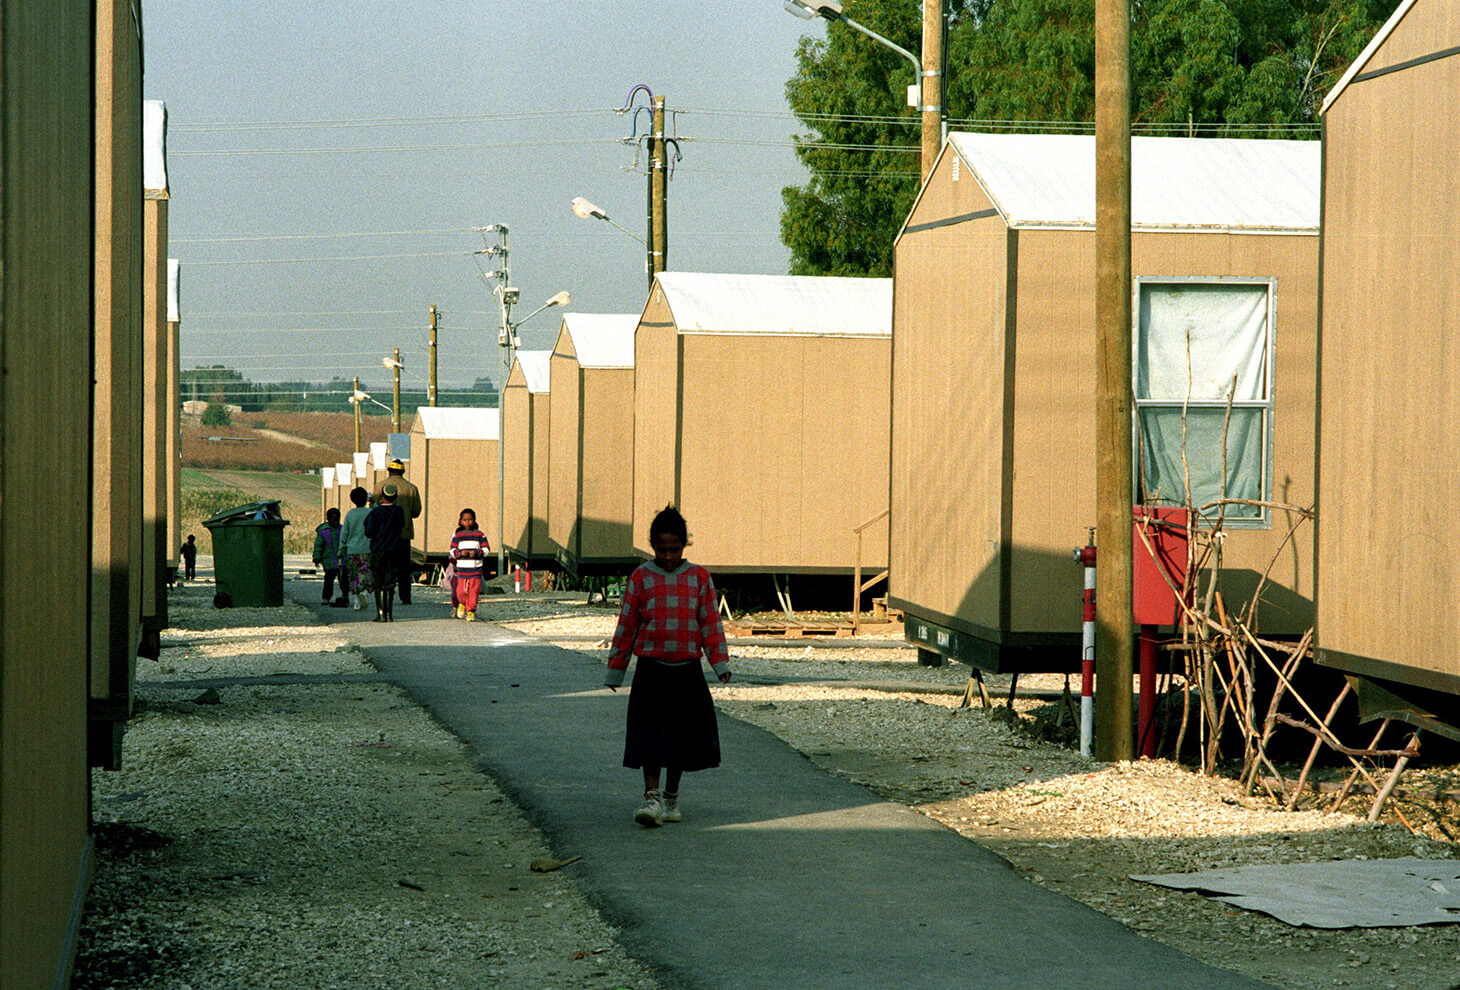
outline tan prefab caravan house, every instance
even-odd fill
[[[1460,8],[1452,3],[1405,0],[1328,96],[1324,105],[1325,157],[1317,550],[1317,656],[1320,663],[1414,687],[1460,694],[1460,617],[1452,607],[1460,588],[1460,540],[1451,503],[1460,485],[1455,426],[1460,420],[1460,275],[1460,178],[1453,164],[1460,158],[1460,121],[1453,110],[1460,83]]]
[[[319,520],[323,520],[329,508],[334,507],[338,508],[337,498],[338,488],[336,481],[336,468],[332,466],[323,466],[321,470],[321,500],[319,514]]]
[[[505,464],[505,548],[514,558],[531,562],[553,560],[557,551],[548,534],[548,485],[550,446],[550,375],[551,351],[519,351],[503,392],[503,437]]]
[[[415,521],[412,548],[418,560],[423,552],[427,560],[444,560],[449,553],[451,537],[455,533],[461,509],[474,508],[479,526],[495,549],[497,541],[497,517],[499,412],[495,409],[419,407],[410,432],[410,458],[405,476],[420,490],[423,511]]]
[[[635,551],[651,557],[647,530],[655,513],[671,501],[684,512],[693,534],[692,560],[720,573],[851,574],[857,564],[855,528],[876,519],[863,534],[863,568],[882,570],[887,562],[887,508],[890,338],[893,288],[891,279],[717,274],[673,272],[659,274],[636,332],[635,467]]]
[[[893,343],[890,603],[906,612],[908,639],[922,649],[995,670],[1078,669],[1083,574],[1071,553],[1095,523],[1095,330],[1094,141],[1085,136],[954,134],[934,166],[897,241]],[[1143,497],[1153,502],[1185,501],[1181,441],[1184,403],[1193,504],[1201,506],[1223,491],[1221,441],[1228,392],[1235,386],[1228,440],[1226,497],[1312,505],[1319,150],[1317,142],[1136,138],[1133,142],[1134,399],[1142,440],[1136,451]],[[1223,581],[1230,600],[1245,601],[1271,563],[1259,628],[1270,635],[1299,634],[1312,622],[1311,530],[1301,529],[1287,546],[1288,514],[1268,507],[1228,505]]]
[[[131,634],[130,582],[141,562],[131,560],[126,501],[103,508],[119,542],[93,528],[93,442],[93,408],[93,332],[105,294],[115,285],[125,292],[109,329],[128,352],[138,325],[128,269],[139,246],[140,174],[132,141],[139,124],[134,108],[140,85],[140,50],[129,6],[69,0],[6,7],[0,41],[5,83],[0,92],[0,159],[5,162],[0,263],[5,288],[0,298],[0,352],[5,356],[0,406],[0,790],[0,987],[67,987],[93,864],[91,778],[88,768],[88,707],[115,698],[106,659],[94,653],[91,635]],[[107,254],[123,270],[98,274],[98,237],[115,234],[119,252]],[[118,442],[141,441],[127,412],[113,405]],[[111,596],[104,608],[124,610],[98,631],[91,621],[100,594]],[[126,359],[128,390],[155,368]],[[135,642],[108,643],[99,644],[129,665]],[[98,221],[98,209],[116,209],[119,229]],[[108,155],[113,134],[125,145],[98,167],[97,149]],[[100,567],[127,569],[109,574],[110,588],[90,576]],[[97,359],[114,374],[118,365],[113,352]],[[124,172],[113,185],[100,173],[113,167]],[[105,64],[99,81],[96,69],[115,57],[120,81]],[[113,477],[117,490],[133,481]],[[119,689],[128,673],[116,670]],[[110,729],[111,712],[98,721]]]
[[[638,314],[565,314],[551,357],[552,416],[549,429],[548,526],[561,566],[575,574],[615,571],[637,562],[632,547],[634,407],[634,335]]]

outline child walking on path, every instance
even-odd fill
[[[460,512],[458,528],[452,538],[450,555],[453,562],[455,573],[453,596],[456,602],[454,617],[476,622],[476,612],[483,574],[485,553],[490,550],[487,538],[477,527],[476,517],[473,509],[465,508]]]
[[[180,549],[183,560],[186,580],[194,580],[196,576],[197,545],[194,534],[189,534]]]
[[[342,550],[347,558],[345,572],[342,576],[342,589],[352,600],[352,608],[357,611],[363,609],[373,588],[369,563],[370,540],[364,529],[364,521],[371,510],[366,505],[368,493],[364,487],[354,487],[350,493],[350,499],[354,506],[344,517],[341,535]]]
[[[326,521],[316,529],[316,538],[312,559],[315,564],[322,566],[324,574],[322,603],[344,606],[345,578],[341,571],[346,558],[342,548],[340,514],[338,508],[329,508],[326,513]],[[334,584],[339,576],[341,593],[338,603],[334,601]]]
[[[702,651],[720,682],[729,682],[728,649],[711,578],[705,569],[682,559],[687,540],[686,520],[670,505],[655,516],[650,528],[650,543],[656,558],[638,567],[628,579],[608,662],[606,685],[615,691],[622,684],[631,654],[638,658],[628,705],[624,767],[643,769],[644,803],[635,813],[634,820],[646,828],[683,820],[678,800],[682,772],[718,767],[720,760],[718,730],[713,702],[699,662]],[[661,768],[666,770],[661,793]]]

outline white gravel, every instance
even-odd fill
[[[96,819],[109,826],[78,966],[77,987],[656,987],[655,979],[615,945],[614,935],[571,886],[572,869],[534,874],[526,865],[546,852],[541,838],[473,765],[460,744],[393,688],[370,679],[375,672],[343,639],[299,608],[214,612],[201,590],[183,589],[161,661],[139,667],[145,711],[129,728],[124,771],[95,774]],[[1282,812],[1221,778],[1206,778],[1166,761],[1103,765],[1081,760],[1066,745],[1044,741],[1030,715],[1052,710],[1044,700],[1020,698],[1015,711],[958,708],[968,668],[923,668],[910,650],[767,644],[731,648],[735,681],[715,693],[722,712],[773,731],[827,769],[913,807],[1001,853],[1031,881],[1062,891],[1193,955],[1284,987],[1454,988],[1460,971],[1460,927],[1331,932],[1301,930],[1200,897],[1134,883],[1127,875],[1326,858],[1454,855],[1444,833],[1460,831],[1454,806],[1412,794],[1401,807],[1426,835],[1393,824],[1368,826],[1352,813]],[[603,658],[615,612],[573,598],[486,598],[482,617]],[[325,675],[324,683],[223,687],[219,705],[196,704],[199,680],[272,674]],[[1453,769],[1437,766],[1412,777],[1445,789]]]

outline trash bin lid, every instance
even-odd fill
[[[220,511],[202,523],[205,527],[210,528],[236,522],[253,520],[262,511],[268,520],[282,521],[279,506],[280,500],[261,500]]]

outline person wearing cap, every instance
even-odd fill
[[[395,567],[399,556],[398,547],[402,540],[401,534],[406,517],[402,508],[396,502],[398,491],[394,481],[388,480],[382,485],[378,503],[364,520],[364,531],[370,542],[370,566],[374,581],[377,615],[373,621],[382,622],[393,622],[393,607],[395,595]]]
[[[413,567],[411,556],[411,542],[414,536],[413,520],[421,515],[422,505],[418,488],[404,477],[404,462],[398,458],[392,458],[387,465],[387,475],[376,489],[371,499],[373,505],[379,503],[385,484],[393,484],[396,489],[395,503],[404,513],[404,526],[399,543],[394,571],[400,604],[410,605]]]

